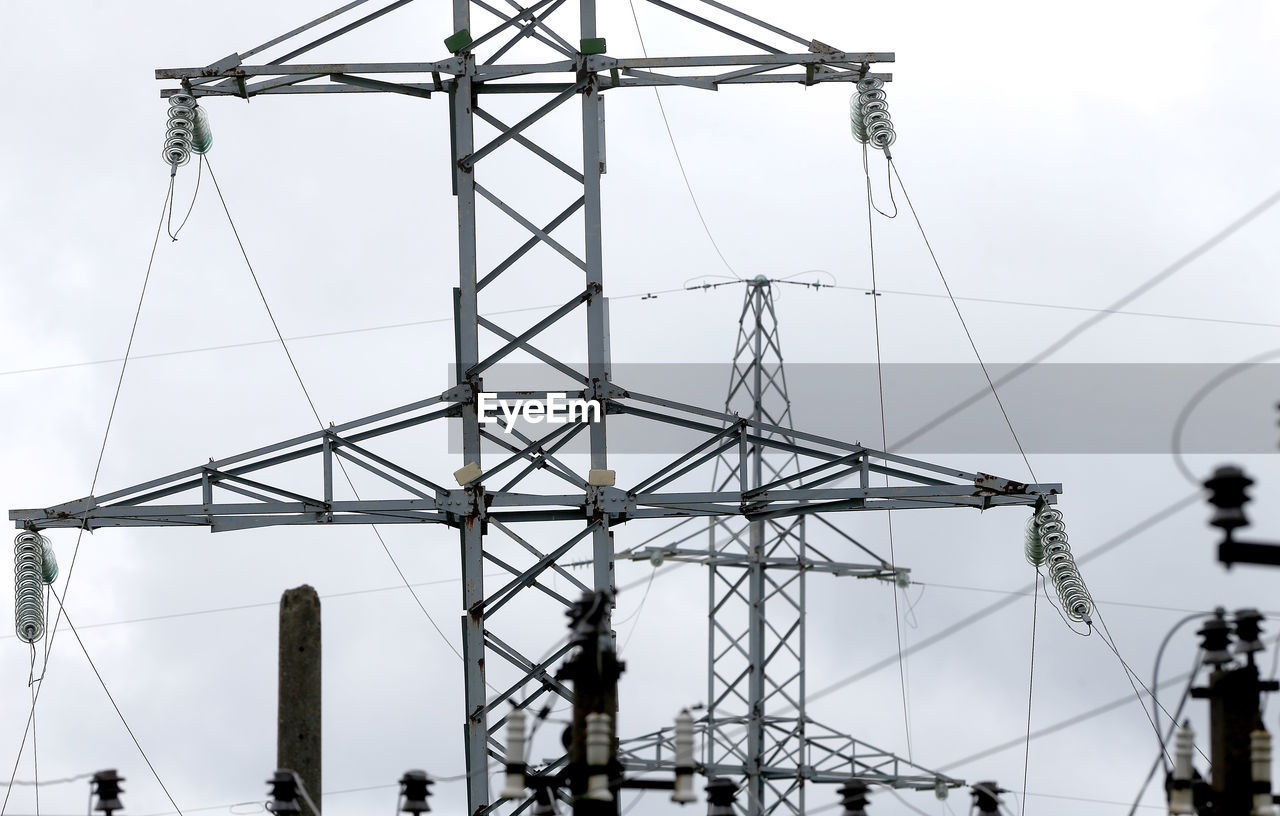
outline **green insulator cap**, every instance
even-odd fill
[[[203,108],[196,107],[196,114],[192,129],[191,150],[199,155],[208,152],[212,145],[213,140],[211,128],[209,124],[207,114]]]
[[[1027,561],[1034,566],[1041,566],[1045,560],[1045,548],[1037,519],[1034,514],[1027,522],[1025,532],[1025,553]]]
[[[58,572],[58,567],[54,551],[51,542],[41,536],[42,554],[41,564],[42,570],[42,580],[44,584],[51,584],[57,578]]]
[[[464,28],[455,33],[444,40],[445,47],[452,53],[456,54],[470,46],[473,40],[468,30]]]

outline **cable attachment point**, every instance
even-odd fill
[[[859,142],[887,152],[887,148],[897,139],[888,108],[882,79],[867,77],[857,83],[855,92],[850,99],[850,123],[853,136]]]

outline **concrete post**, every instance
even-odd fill
[[[321,622],[319,597],[313,586],[303,586],[283,592],[280,607],[277,767],[295,771],[316,805],[321,809]]]

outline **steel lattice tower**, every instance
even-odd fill
[[[745,798],[739,805],[744,814],[804,813],[806,774],[816,767],[837,776],[850,771],[840,748],[853,744],[852,738],[812,722],[805,712],[805,675],[806,573],[817,572],[892,580],[901,572],[817,514],[750,521],[741,517],[718,517],[709,522],[707,550],[681,546],[692,537],[638,551],[633,558],[689,560],[706,564],[709,572],[708,651],[708,705],[702,722],[705,764],[725,775],[742,775]],[[772,289],[774,281],[760,275],[746,283],[724,412],[782,428],[794,427]],[[745,485],[740,470],[725,456],[718,459],[713,486],[718,492],[740,487],[749,491],[793,476],[800,468],[799,456],[760,443],[749,445]],[[875,559],[874,565],[834,561],[808,544],[806,524],[821,523]],[[783,441],[778,432],[766,436]]]
[[[597,25],[595,0],[510,0],[503,8],[478,0],[453,0],[453,32],[436,32],[452,53],[433,61],[402,63],[297,62],[307,53],[412,1],[398,0],[308,42],[305,33],[360,4],[359,0],[248,51],[199,67],[157,70],[156,76],[203,100],[277,95],[388,92],[429,100],[438,94],[449,108],[458,237],[458,286],[454,289],[456,384],[440,394],[107,493],[39,509],[9,511],[20,529],[201,526],[216,532],[279,525],[443,524],[457,530],[462,563],[465,747],[470,812],[476,816],[494,809],[485,769],[491,757],[503,758],[501,706],[570,693],[550,673],[566,648],[537,659],[554,636],[535,643],[517,642],[521,605],[534,597],[571,605],[547,580],[554,574],[577,590],[612,590],[615,528],[646,519],[739,516],[755,523],[819,512],[945,507],[1029,506],[1060,493],[1060,484],[1028,484],[929,463],[633,390],[611,379],[601,228],[604,115],[602,94],[632,87],[681,86],[712,91],[726,85],[850,83],[868,76],[892,79],[870,67],[893,60],[891,52],[847,52],[790,33],[713,0],[682,0],[718,20],[666,0],[648,2],[700,25],[740,49],[731,55],[629,58],[609,56]],[[496,365],[514,360],[536,361],[575,383],[573,397],[599,402],[605,417],[507,435],[480,420],[479,395],[544,399],[565,389],[521,382]],[[607,427],[618,420],[693,431],[703,440],[647,475],[615,486],[610,468]],[[849,741],[842,770],[891,784],[931,788],[939,777],[872,747]],[[463,469],[418,462],[400,434],[448,418],[461,424]],[[530,325],[503,325],[483,313],[496,291],[534,287],[564,304]],[[485,176],[486,161],[500,150],[552,167],[560,184],[539,189],[532,202],[519,174]],[[798,472],[749,489],[752,446],[797,456]],[[490,262],[498,241],[481,236],[480,212],[505,218],[523,232],[524,242]],[[351,500],[335,497],[335,466],[349,467],[378,482],[377,495]],[[577,139],[568,147],[530,127],[559,112],[576,119]],[[738,475],[730,490],[688,489],[718,460]],[[547,351],[548,331],[569,326],[584,344],[568,353]],[[562,452],[575,437],[587,440],[586,467],[571,462]],[[594,566],[589,585],[563,566],[586,556]],[[483,569],[496,567],[511,576],[495,586],[486,582]],[[262,51],[291,49],[267,62],[250,61]],[[871,476],[893,477],[892,486],[872,486]],[[531,261],[534,247],[551,249]],[[847,477],[851,486],[825,487]]]
[[[724,517],[711,521],[709,547],[713,555],[709,570],[709,681],[705,752],[708,763],[742,764],[746,772],[746,809],[749,814],[768,813],[782,803],[793,805],[795,813],[804,813],[802,778],[772,779],[760,772],[768,765],[804,765],[804,668],[805,516],[752,521]],[[784,428],[793,427],[770,282],[762,276],[747,284],[725,411]],[[799,470],[796,455],[766,456],[764,444],[751,444],[745,489],[756,489]],[[717,490],[730,489],[741,477],[723,456],[717,463]],[[744,565],[721,564],[715,557],[723,554],[746,555]],[[771,713],[785,706],[796,714],[786,717]]]

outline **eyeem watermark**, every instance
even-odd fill
[[[509,400],[497,398],[497,394],[482,392],[478,394],[477,408],[479,421],[483,424],[491,424],[503,420],[505,433],[512,433],[515,419],[519,418],[530,423],[564,424],[572,422],[599,422],[603,413],[599,401],[580,398],[570,398],[567,393],[548,393],[545,398],[534,398]]]
[[[944,453],[979,457],[953,461],[957,466],[1001,472],[998,465],[981,465],[986,455],[1017,454],[1020,446],[1029,454],[1199,454],[1225,456],[1277,453],[1276,403],[1280,390],[1280,362],[1242,366],[1220,363],[1042,363],[1030,367],[1013,363],[987,363],[986,371],[972,363],[893,363],[878,370],[874,363],[786,363],[786,403],[779,389],[782,380],[776,364],[765,364],[761,411],[778,418],[788,410],[793,428],[828,439],[879,446],[880,438],[878,384],[884,382],[889,451],[934,460]],[[572,416],[607,422],[610,454],[681,455],[708,442],[711,427],[723,427],[717,414],[751,416],[754,410],[752,369],[727,363],[613,363],[610,380],[631,395],[657,395],[658,401],[619,397],[620,406],[645,409],[612,414],[602,398],[598,407],[580,408],[584,388],[543,363],[501,362],[485,370],[485,413],[501,422],[505,416],[495,397],[512,398],[505,422],[516,424],[516,432],[573,430],[573,426],[522,423],[569,422],[568,397],[576,398]],[[558,457],[590,454],[588,434],[579,434],[555,450]],[[482,427],[491,437],[481,442],[486,452],[509,455],[504,436],[491,424]],[[1019,437],[1015,442],[991,394],[987,376],[994,381]],[[449,452],[464,453],[462,420],[450,418]],[[700,417],[660,406],[662,397],[714,412]],[[533,408],[533,417],[513,399],[536,397],[543,407],[554,392],[554,409]],[[589,371],[586,362],[573,362],[574,370]],[[656,421],[659,414],[674,415],[675,421]],[[459,382],[452,369],[444,383]]]

